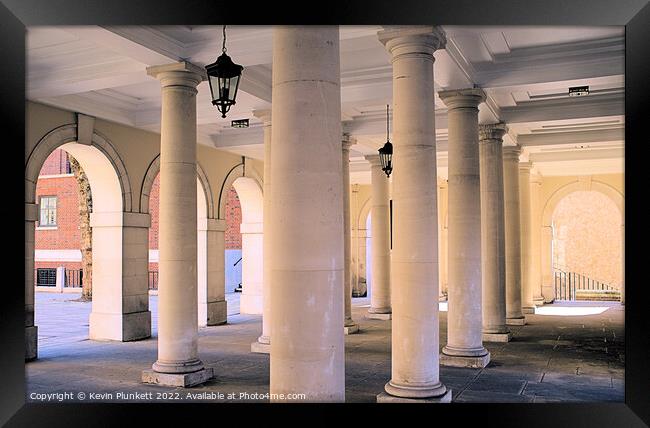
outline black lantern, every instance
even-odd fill
[[[379,149],[379,155],[382,169],[386,174],[388,178],[393,170],[392,163],[393,147],[389,139],[389,105],[387,105],[387,141],[382,148]]]
[[[217,106],[218,110],[222,113],[222,118],[225,118],[227,113],[232,105],[236,103],[236,97],[239,83],[243,69],[243,66],[234,63],[226,53],[226,27],[224,24],[223,29],[223,40],[222,53],[214,63],[205,66],[208,77],[212,98],[212,104]]]

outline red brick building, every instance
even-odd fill
[[[47,159],[41,169],[36,189],[36,193],[41,212],[36,227],[35,238],[36,242],[35,269],[53,269],[62,266],[69,270],[81,270],[80,234],[79,225],[79,198],[77,181],[71,171],[69,157],[63,149],[56,149]],[[226,204],[226,229],[225,236],[226,250],[241,249],[241,236],[240,232],[241,216],[241,206],[235,189],[231,186]],[[155,178],[150,196],[150,205],[151,225],[149,233],[149,271],[158,271],[159,197],[159,177]]]

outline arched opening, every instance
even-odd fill
[[[26,359],[36,358],[39,347],[41,356],[54,357],[66,352],[65,343],[87,339],[134,340],[149,336],[147,320],[142,320],[135,329],[130,328],[122,302],[124,297],[125,259],[137,256],[124,253],[124,236],[128,220],[124,218],[125,189],[130,191],[127,174],[117,173],[124,168],[115,152],[105,139],[95,134],[91,145],[74,143],[75,126],[69,125],[52,132],[41,140],[30,155],[26,167],[26,205],[35,207],[31,215],[26,215],[26,269],[34,271],[26,277],[26,310],[28,332],[30,317],[34,326],[34,338],[28,333],[26,339]],[[81,272],[81,252],[79,202],[79,187],[70,167],[71,158],[76,159],[86,175],[92,194],[92,210],[90,214],[90,225],[92,229],[92,302],[79,301],[84,278]],[[137,304],[137,317],[146,318],[148,311],[145,303],[144,307]]]
[[[623,282],[622,261],[622,236],[621,231],[622,215],[615,203],[603,193],[592,190],[576,190],[562,197],[553,210],[551,218],[552,241],[551,246],[554,290],[556,300],[619,300]]]

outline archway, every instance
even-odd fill
[[[564,185],[553,193],[546,203],[542,215],[542,276],[543,293],[546,301],[558,300],[619,298],[616,292],[620,292],[620,301],[624,303],[623,247],[624,243],[624,199],[622,194],[608,184],[587,177]]]
[[[93,297],[88,336],[92,339],[125,341],[141,339],[150,336],[150,315],[146,298],[146,260],[137,244],[148,224],[140,214],[128,212],[131,208],[131,186],[123,162],[108,140],[94,131],[88,144],[77,143],[77,124],[68,124],[52,130],[38,142],[26,160],[25,179],[25,202],[26,238],[25,253],[26,351],[26,360],[37,358],[38,333],[34,321],[34,305],[35,227],[40,218],[40,211],[36,195],[38,177],[45,161],[55,149],[60,148],[74,157],[85,171],[93,194],[93,207],[91,215],[93,258]]]

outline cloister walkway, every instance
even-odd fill
[[[238,315],[238,293],[226,294],[229,307],[228,325],[199,328],[199,354],[206,366],[214,367],[216,378],[206,384],[187,389],[146,385],[139,382],[141,374],[157,358],[157,296],[150,296],[154,337],[138,342],[100,342],[87,340],[89,303],[74,302],[80,295],[36,293],[36,323],[39,327],[39,359],[26,364],[27,401],[39,401],[34,393],[72,392],[73,399],[64,401],[78,401],[77,393],[86,393],[83,401],[152,401],[119,399],[116,392],[154,392],[151,398],[155,401],[157,392],[179,392],[161,397],[159,401],[197,401],[202,402],[249,401],[269,401],[255,398],[255,392],[261,395],[269,392],[269,355],[250,353],[250,345],[261,332],[261,316]],[[491,362],[485,369],[440,368],[440,378],[453,392],[453,400],[457,402],[595,402],[624,400],[624,307],[614,302],[577,302],[551,304],[538,309],[537,315],[527,315],[529,324],[525,326],[510,326],[514,339],[508,343],[485,343],[492,355]],[[374,402],[390,375],[390,322],[365,319],[369,302],[367,298],[354,298],[353,317],[360,325],[361,333],[346,336],[346,402]],[[442,302],[440,316],[440,347],[446,343],[446,304]],[[93,400],[89,393],[112,393],[113,400],[107,394]],[[187,392],[208,393],[187,400]],[[224,398],[215,397],[212,393],[223,393]]]

